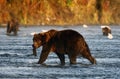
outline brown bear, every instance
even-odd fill
[[[15,34],[13,35],[17,35],[18,27],[19,29],[19,24],[17,20],[15,19],[10,20],[12,21],[8,21],[7,28],[7,35],[8,35],[12,32]]]
[[[108,36],[108,34],[111,34],[111,28],[108,26],[101,26],[102,30],[104,36]]]
[[[39,61],[38,60],[38,64],[42,64],[47,58],[50,52],[54,52],[58,57],[60,60],[62,65],[66,64],[65,63],[65,54],[67,54],[70,60],[70,64],[76,64],[76,60],[77,56],[80,56],[78,55],[85,57],[83,58],[87,58],[92,64],[96,64],[96,61],[94,57],[93,58],[90,52],[90,50],[87,44],[82,35],[75,31],[70,29],[66,30],[64,30],[58,31],[53,29],[51,30],[50,30],[46,32],[35,34],[33,38],[33,54],[36,55],[36,49],[40,47],[41,46],[43,46]]]

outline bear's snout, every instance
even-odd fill
[[[39,47],[37,43],[33,43],[32,47],[33,45],[33,48],[38,48]]]

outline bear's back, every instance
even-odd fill
[[[59,31],[56,33],[56,37],[60,38],[59,37],[62,39],[72,39],[75,38],[73,39],[77,38],[81,38],[82,37],[83,39],[83,36],[79,33],[76,31],[70,29],[66,30]]]
[[[89,48],[88,47],[83,37],[79,32],[69,29],[67,30],[65,30],[57,31],[54,36],[50,39],[47,45],[51,45],[55,48],[54,49],[60,52],[67,52],[67,53],[75,49],[77,51],[75,52],[80,52],[81,47],[82,48],[85,49]],[[76,48],[77,46],[77,50]]]

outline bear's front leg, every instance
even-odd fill
[[[36,49],[34,46],[35,45],[32,45],[33,49],[33,55],[37,56]]]
[[[10,28],[10,22],[8,22],[7,27],[7,34],[9,34]]]
[[[43,49],[41,53],[40,58],[38,62],[38,64],[42,64],[47,58],[50,51],[49,47],[48,49],[47,49],[43,47]]]

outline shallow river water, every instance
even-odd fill
[[[48,26],[44,27],[40,26],[42,27],[20,27],[20,31],[19,31],[17,36],[7,36],[6,33],[6,28],[0,28],[0,79],[3,78],[11,78],[9,79],[17,78],[21,79],[24,78],[29,79],[27,78],[33,79],[37,79],[35,78],[42,79],[119,79],[120,77],[120,26],[111,26],[113,37],[113,39],[109,39],[105,36],[102,35],[102,32],[100,26],[89,26],[88,28],[84,28],[80,26],[72,27],[57,27]],[[86,41],[89,46],[91,53],[96,59],[97,60],[97,64],[95,65],[91,65],[89,61],[87,59],[80,57],[77,58],[77,64],[75,65],[70,65],[69,62],[67,55],[66,54],[66,58],[65,62],[66,62],[65,66],[60,66],[59,63],[60,63],[58,57],[53,53],[50,54],[46,61],[45,60],[46,65],[43,65],[37,64],[41,51],[42,47],[41,46],[38,50],[37,48],[38,55],[36,57],[32,55],[32,40],[33,36],[30,34],[33,32],[40,32],[43,30],[48,30],[51,29],[55,29],[59,30],[68,29],[72,29],[77,31],[83,35]]]

